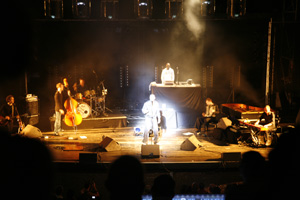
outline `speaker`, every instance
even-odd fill
[[[22,131],[21,134],[30,138],[35,138],[42,137],[42,132],[38,128],[28,124]]]
[[[141,148],[141,157],[144,158],[159,158],[160,154],[160,146],[158,145],[142,145]]]
[[[110,151],[116,151],[121,150],[121,147],[118,142],[117,142],[111,138],[109,137],[105,137],[100,143],[99,145],[100,149],[101,149],[107,152]]]
[[[200,142],[195,136],[196,135],[194,135],[190,137],[185,140],[181,145],[180,149],[182,150],[193,151],[199,147],[201,147],[202,146]]]
[[[38,97],[36,96],[32,96],[30,97],[26,97],[26,111],[28,114],[29,115],[39,115],[39,106]]]
[[[225,130],[227,127],[232,125],[232,121],[227,118],[228,117],[224,117],[222,118],[221,118],[217,124],[217,127],[221,129]]]

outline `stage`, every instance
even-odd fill
[[[115,128],[126,127],[127,125],[127,117],[123,114],[117,110],[113,110],[112,113],[106,114],[109,116],[103,116],[93,117],[83,118],[81,124],[76,127],[80,130],[85,129],[104,128]],[[67,130],[72,130],[75,128],[66,125],[63,121],[62,124],[62,129]],[[50,125],[52,132],[54,129],[54,125],[55,117],[52,117],[48,120],[50,120]]]
[[[213,128],[208,129],[207,136],[203,135],[196,137],[200,144],[194,151],[181,150],[181,144],[187,139],[193,136],[194,128],[182,129],[170,129],[163,135],[159,138],[160,154],[158,158],[141,158],[142,135],[135,135],[133,127],[122,127],[120,128],[105,128],[83,129],[78,129],[77,132],[69,130],[63,132],[62,136],[56,136],[51,132],[43,132],[43,137],[40,139],[48,146],[52,153],[55,162],[79,163],[79,155],[85,153],[91,153],[97,156],[97,163],[110,163],[120,156],[123,155],[131,155],[136,157],[141,160],[142,163],[149,164],[188,164],[214,165],[219,166],[224,163],[223,153],[228,153],[229,157],[225,161],[234,161],[238,162],[240,160],[236,159],[239,153],[244,154],[242,153],[249,151],[258,151],[263,157],[267,158],[269,151],[273,148],[257,148],[251,147],[242,143],[236,144],[230,144],[217,140],[210,136],[213,131]],[[110,149],[107,151],[99,145],[105,137],[111,138],[113,143],[117,146],[117,149]],[[237,153],[232,156],[230,153]],[[231,157],[235,159],[230,160]]]

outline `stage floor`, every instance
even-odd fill
[[[121,155],[131,155],[137,157],[144,163],[179,163],[220,162],[221,160],[222,153],[227,152],[239,152],[243,153],[249,151],[257,151],[267,159],[268,154],[272,148],[256,148],[243,144],[227,144],[208,136],[197,136],[197,138],[200,142],[202,147],[198,148],[193,151],[189,151],[179,150],[183,141],[184,141],[192,135],[195,129],[194,128],[184,129],[171,129],[161,136],[159,141],[160,149],[160,158],[141,158],[142,135],[136,136],[133,127],[123,127],[121,128],[104,128],[84,129],[80,129],[75,132],[72,130],[64,131],[62,136],[56,136],[51,132],[43,132],[43,136],[41,139],[50,149],[53,155],[54,161],[59,162],[78,162],[80,153],[98,153],[98,163],[109,163],[113,161]],[[104,137],[109,137],[118,142],[121,147],[121,150],[105,152],[100,150],[99,144]],[[213,131],[213,129],[208,131],[207,135]]]

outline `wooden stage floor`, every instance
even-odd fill
[[[191,136],[195,129],[194,128],[184,129],[175,129],[169,130],[164,135],[160,137],[159,143],[160,147],[160,158],[152,158],[142,159],[141,154],[142,136],[136,136],[134,133],[133,127],[125,127],[121,128],[105,128],[83,129],[75,131],[64,131],[62,136],[54,136],[53,132],[43,132],[43,138],[41,138],[52,152],[54,161],[59,162],[78,162],[80,153],[98,153],[98,163],[109,163],[113,161],[121,155],[131,155],[137,157],[144,163],[185,163],[220,162],[222,153],[227,152],[239,152],[243,153],[249,151],[257,151],[266,158],[271,148],[255,148],[242,144],[229,144],[216,140],[212,137],[204,136],[197,136],[202,146],[193,151],[188,151],[180,150],[180,147],[183,141]],[[102,141],[103,137],[110,137],[121,145],[121,150],[104,152],[99,150],[99,143]],[[208,134],[211,132],[214,130],[209,130]]]

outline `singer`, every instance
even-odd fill
[[[148,101],[144,103],[142,110],[145,116],[145,123],[144,136],[143,143],[147,144],[148,143],[149,133],[152,129],[154,136],[154,144],[157,144],[158,142],[158,123],[160,123],[160,119],[159,104],[155,99],[155,95],[153,94],[151,94]]]

